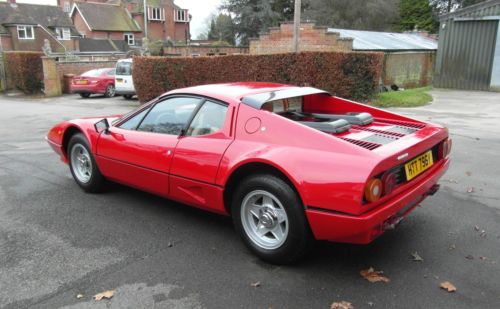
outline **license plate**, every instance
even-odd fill
[[[120,83],[124,80],[119,78],[117,79],[116,80],[117,83]]]
[[[87,80],[78,80],[77,79],[76,84],[87,84]]]
[[[429,168],[433,165],[433,162],[432,151],[428,151],[409,162],[405,164],[405,167],[406,177],[408,181],[412,179],[420,174]]]

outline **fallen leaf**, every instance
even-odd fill
[[[371,307],[375,304],[372,302],[367,302],[367,304]]]
[[[458,181],[454,179],[450,179],[452,178],[446,180],[450,183],[453,183],[458,184]]]
[[[471,176],[473,174],[469,171],[465,171],[467,172],[465,173],[467,176]]]
[[[484,230],[482,230],[480,234],[481,237],[486,237],[486,231]]]
[[[342,301],[340,302],[336,302],[332,303],[330,309],[353,309],[352,303],[346,301]]]
[[[470,255],[465,256],[466,259],[472,260],[475,258],[473,256],[469,254]]]
[[[477,225],[473,227],[475,228],[474,229],[477,231],[481,230],[480,229]]]
[[[258,281],[250,284],[252,287],[260,287],[261,283]]]
[[[454,244],[453,244],[449,246],[448,250],[452,250],[456,249],[456,245]]]
[[[111,299],[114,295],[115,290],[108,290],[101,293],[97,293],[99,294],[94,295],[94,300],[99,301],[103,299]]]
[[[467,193],[474,193],[475,192],[475,188],[474,187],[470,187],[467,189]]]
[[[373,267],[371,267],[368,269],[360,271],[361,276],[362,276],[367,280],[373,283],[381,281],[386,283],[390,282],[389,278],[382,276],[383,272],[384,271],[375,271]]]
[[[83,298],[85,296],[81,294],[77,294],[76,298],[79,299]]]
[[[411,254],[413,258],[413,261],[424,261],[422,257],[416,252],[415,252]]]
[[[440,284],[440,288],[441,288],[451,293],[451,292],[455,292],[457,290],[455,286],[448,281],[445,281]]]
[[[169,242],[168,241],[167,247],[173,247],[173,243]]]
[[[480,256],[479,259],[482,260],[486,260],[487,258],[483,256]]]

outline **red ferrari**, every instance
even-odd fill
[[[236,228],[246,245],[261,258],[272,263],[292,263],[304,255],[313,239],[362,244],[367,244],[398,223],[424,199],[438,190],[438,181],[448,168],[451,141],[445,128],[337,97],[319,89],[268,83],[233,83],[199,86],[171,91],[125,115],[105,118],[77,119],[61,123],[50,130],[46,140],[64,162],[68,163],[76,183],[88,193],[101,190],[106,180],[114,181],[209,211],[232,216]]]
[[[113,97],[115,94],[115,68],[105,68],[103,69],[96,69],[88,71],[80,75],[73,78],[71,84],[71,93],[75,93],[79,94],[83,98],[88,98],[92,94],[104,94],[105,97]]]

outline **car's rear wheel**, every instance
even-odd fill
[[[245,243],[257,256],[266,261],[277,264],[291,264],[304,256],[312,241],[310,229],[303,210],[302,204],[297,194],[289,184],[280,178],[273,175],[253,175],[243,180],[239,185],[233,197],[232,210],[233,219],[237,230]]]
[[[124,98],[128,100],[132,99],[133,95],[127,94],[126,94],[122,96],[124,97]]]
[[[90,93],[80,93],[80,96],[83,98],[89,98],[90,97]]]
[[[105,92],[105,97],[110,98],[110,97],[114,97],[115,93],[115,89],[114,85],[111,84],[107,86]]]
[[[79,133],[72,136],[68,145],[68,154],[70,169],[73,176],[76,182],[84,191],[93,193],[101,191],[104,185],[105,180],[98,168],[88,145],[86,138],[80,133]]]

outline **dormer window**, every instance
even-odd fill
[[[188,10],[181,9],[179,10],[175,10],[175,21],[178,22],[189,22],[189,19]]]
[[[33,26],[23,25],[19,25],[18,27],[17,25],[18,38],[21,39],[25,40],[30,39],[34,39],[34,30]]]
[[[60,40],[70,40],[71,32],[69,28],[56,28],[57,39]]]
[[[148,20],[157,21],[165,21],[165,18],[164,9],[159,7],[148,7]]]
[[[71,9],[70,3],[69,1],[65,1],[64,3],[63,10],[64,12],[69,13],[70,13]]]

